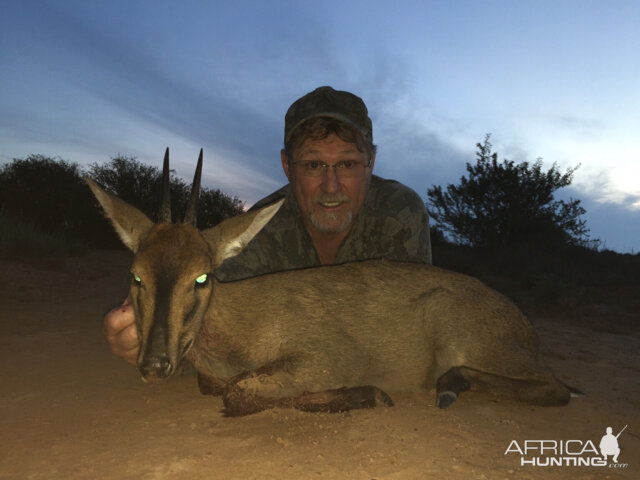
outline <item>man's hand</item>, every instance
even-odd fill
[[[137,360],[140,344],[135,323],[135,319],[132,304],[125,304],[121,306],[111,310],[107,313],[104,319],[103,330],[103,335],[109,346],[112,353],[133,365],[137,365]]]

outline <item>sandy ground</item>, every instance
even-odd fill
[[[99,253],[54,269],[7,262],[0,263],[0,479],[209,479],[427,479],[566,479],[640,478],[640,322],[637,309],[640,291],[615,292],[598,300],[577,319],[566,320],[550,314],[532,318],[543,344],[542,355],[561,379],[589,393],[586,398],[574,399],[569,406],[556,408],[532,407],[471,392],[464,394],[448,411],[433,407],[433,391],[424,396],[394,398],[396,406],[338,414],[312,414],[289,410],[273,410],[242,418],[223,418],[220,398],[200,396],[193,376],[176,378],[162,385],[144,385],[134,369],[110,354],[100,335],[101,318],[106,309],[125,296],[129,256],[122,253]],[[590,442],[597,446],[608,425],[616,432],[629,425],[619,438],[621,449],[618,466],[548,467],[522,465],[519,452],[504,454],[514,439],[522,449],[526,440],[580,440],[570,444],[574,452]],[[594,457],[588,450],[580,458]]]

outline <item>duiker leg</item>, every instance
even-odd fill
[[[389,406],[393,406],[393,401],[385,392],[374,386],[368,385],[367,386],[351,387],[342,387],[342,388],[312,393],[305,393],[294,399],[294,407],[301,410],[311,412],[327,412],[332,413],[364,408],[372,408],[380,405]]]
[[[224,394],[225,383],[215,378],[202,373],[198,372],[197,376],[199,391],[204,395],[212,395],[216,396]]]
[[[446,372],[437,379],[436,386],[436,406],[442,409],[449,407],[457,398],[459,394],[470,389],[471,385],[470,381],[466,378],[459,367],[455,367]]]
[[[294,408],[308,412],[323,412],[332,413],[364,408],[372,408],[380,405],[393,406],[393,401],[385,392],[374,386],[345,387],[317,392],[306,392],[293,397],[272,398],[249,392],[236,385],[227,390],[223,398],[225,409],[225,415],[233,417],[247,415],[271,408]]]
[[[504,376],[480,371],[472,368],[462,366],[452,368],[439,377],[436,384],[436,392],[437,396],[436,403],[440,408],[446,408],[452,404],[460,393],[474,387],[481,390],[511,398],[528,403],[545,406],[565,405],[569,402],[570,390],[559,382],[550,371],[540,368],[535,374],[528,378],[512,378]]]
[[[223,398],[226,416],[242,416],[277,407],[284,408],[296,408],[304,411],[317,412],[335,412],[361,408],[368,408],[380,405],[392,406],[393,402],[387,394],[375,386],[366,386],[331,388],[335,383],[334,376],[322,369],[316,369],[312,374],[296,369],[296,375],[283,370],[273,371],[272,365],[239,376],[231,380],[225,390]]]

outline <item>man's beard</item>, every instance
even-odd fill
[[[350,203],[350,199],[345,195],[325,195],[325,196],[314,198],[314,205],[322,203],[341,202],[349,204],[349,209],[347,213],[338,212],[334,213],[323,211],[321,216],[326,218],[323,220],[317,217],[321,215],[317,215],[313,208],[310,216],[311,222],[318,231],[325,233],[340,233],[345,231],[351,226],[353,219],[353,214]],[[337,224],[335,223],[341,215],[345,215],[341,222]]]

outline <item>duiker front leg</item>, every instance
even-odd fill
[[[201,394],[206,395],[211,395],[218,396],[223,394],[225,387],[225,383],[221,381],[214,377],[212,377],[201,372],[198,372],[197,375],[198,386]]]
[[[383,391],[377,387],[369,385],[354,387],[346,387],[318,392],[310,393],[304,393],[294,399],[294,407],[300,410],[311,412],[325,412],[330,413],[341,412],[363,408],[372,408],[380,405],[389,406],[393,406],[393,402],[389,396]]]
[[[336,387],[334,377],[327,370],[317,369],[310,371],[300,368],[295,368],[295,374],[283,369],[275,370],[273,364],[254,371],[240,375],[229,382],[224,393],[223,399],[226,416],[242,416],[273,408],[294,408],[311,412],[336,412],[362,408],[370,408],[379,405],[392,406],[393,402],[387,394],[375,386]]]

